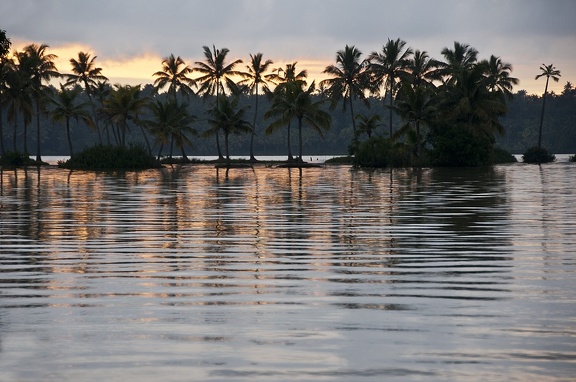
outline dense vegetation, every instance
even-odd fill
[[[337,154],[355,154],[357,166],[472,166],[487,165],[511,158],[504,150],[521,154],[537,143],[555,153],[576,153],[576,91],[568,81],[562,94],[547,93],[548,79],[558,80],[559,72],[550,65],[542,68],[547,81],[544,97],[530,96],[523,91],[511,92],[518,81],[511,76],[512,66],[495,56],[479,60],[477,51],[468,45],[455,42],[453,48],[442,49],[443,60],[432,59],[427,53],[407,47],[403,40],[388,40],[381,50],[365,57],[355,46],[347,46],[336,54],[336,62],[325,69],[327,79],[318,83],[308,81],[306,70],[298,70],[297,62],[278,69],[260,53],[251,55],[246,66],[240,59],[228,60],[229,50],[204,47],[204,59],[189,66],[179,57],[171,55],[162,61],[161,70],[151,75],[154,83],[137,86],[110,84],[90,54],[81,52],[72,60],[70,73],[59,73],[46,45],[31,44],[9,56],[10,42],[4,31],[0,31],[0,155],[14,159],[34,151],[37,163],[42,163],[42,155],[71,155],[75,163],[82,163],[81,157],[98,157],[89,148],[98,146],[97,151],[123,148],[107,155],[129,152],[136,145],[147,158],[188,160],[188,155],[216,155],[229,163],[230,156],[244,155],[255,161],[258,155],[286,155],[288,160],[302,163],[310,155]],[[119,158],[114,164],[134,165]],[[52,85],[54,79],[62,80],[59,88]],[[101,167],[103,163],[83,166],[91,168]]]
[[[144,147],[132,145],[128,147],[120,146],[113,146],[97,145],[86,149],[79,153],[73,156],[68,160],[59,164],[61,167],[71,169],[96,170],[109,170],[114,169],[137,170],[160,167],[159,163]]]

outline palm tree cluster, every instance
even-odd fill
[[[73,152],[71,133],[71,120],[82,121],[97,133],[99,144],[127,146],[127,133],[135,129],[142,134],[147,150],[151,153],[157,148],[159,158],[166,146],[171,159],[175,145],[183,158],[187,158],[184,148],[192,145],[192,138],[200,134],[194,125],[203,120],[209,127],[201,135],[214,136],[219,158],[224,159],[220,144],[220,136],[224,136],[225,156],[229,162],[229,137],[235,134],[250,133],[250,160],[255,161],[254,136],[260,133],[258,122],[263,118],[269,122],[261,132],[271,134],[281,129],[285,131],[289,160],[302,161],[302,129],[307,127],[321,135],[331,126],[331,117],[324,106],[329,100],[331,109],[342,99],[343,110],[349,109],[354,142],[358,143],[361,136],[387,135],[389,139],[410,148],[417,163],[428,145],[441,147],[455,129],[482,137],[493,143],[493,136],[503,130],[498,120],[506,111],[506,102],[518,80],[510,75],[511,65],[492,55],[488,60],[478,60],[478,52],[468,45],[455,42],[453,48],[441,50],[445,61],[432,59],[426,51],[412,50],[402,39],[390,40],[378,51],[374,51],[363,59],[361,50],[348,45],[336,54],[336,63],[325,68],[324,73],[330,77],[317,83],[308,83],[306,70],[296,70],[297,62],[278,68],[272,68],[273,62],[264,58],[262,53],[250,54],[250,60],[244,71],[240,70],[242,59],[228,60],[229,49],[203,46],[204,59],[190,66],[179,56],[171,55],[163,59],[160,70],[152,74],[154,81],[153,86],[110,85],[95,61],[96,57],[83,51],[70,60],[70,74],[60,74],[54,65],[55,55],[47,53],[48,46],[32,44],[10,56],[2,55],[0,63],[0,105],[7,108],[8,123],[12,125],[13,150],[17,152],[17,137],[22,137],[23,151],[28,154],[28,128],[35,116],[36,125],[37,161],[41,162],[40,145],[42,138],[39,117],[43,112],[64,125],[71,156]],[[389,114],[386,122],[377,115],[355,114],[355,100],[361,100],[368,108],[370,96],[381,97]],[[188,101],[194,95],[210,101],[211,107],[205,116],[192,115]],[[291,151],[291,127],[298,128],[298,155],[295,159]],[[260,114],[258,101],[263,94],[269,98],[269,109]],[[252,94],[253,106],[241,105],[239,98],[243,94]],[[49,80],[59,77],[64,80],[59,89],[49,86]],[[394,132],[393,118],[396,113],[404,123]],[[4,154],[5,142],[0,137],[0,148]],[[4,137],[2,121],[0,117],[0,136]]]
[[[416,163],[420,160],[425,142],[422,126],[430,126],[429,140],[437,144],[443,143],[454,128],[488,138],[493,145],[493,134],[504,132],[498,118],[506,113],[506,102],[511,96],[513,86],[519,81],[510,75],[512,66],[493,55],[487,60],[478,60],[478,51],[466,44],[455,42],[453,48],[443,48],[444,61],[433,59],[425,51],[415,50],[406,46],[406,42],[400,39],[393,40],[389,39],[381,50],[370,53],[367,58],[362,59],[362,54],[355,46],[347,46],[336,54],[336,65],[327,66],[324,72],[333,77],[320,82],[334,103],[342,98],[344,109],[348,103],[355,138],[364,133],[370,137],[380,123],[379,116],[354,115],[353,99],[366,100],[367,95],[382,95],[388,110],[388,138],[412,145]],[[404,123],[397,131],[393,130],[393,114],[399,115]],[[361,128],[357,129],[356,120],[361,121]]]

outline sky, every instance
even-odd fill
[[[69,60],[83,50],[97,57],[95,62],[112,83],[131,84],[145,84],[154,82],[153,73],[161,69],[161,61],[169,55],[181,56],[189,66],[204,59],[203,46],[229,49],[228,60],[243,59],[238,69],[245,69],[250,54],[261,52],[265,59],[274,60],[274,69],[296,61],[298,70],[306,69],[310,77],[320,80],[328,77],[321,73],[326,66],[335,63],[336,52],[348,45],[357,46],[365,58],[372,52],[380,52],[388,39],[403,39],[411,48],[427,52],[433,58],[442,59],[441,49],[453,46],[455,41],[468,44],[478,50],[480,59],[488,59],[492,54],[513,65],[512,75],[521,81],[513,90],[525,90],[530,94],[543,94],[545,80],[535,80],[542,64],[552,64],[561,71],[560,82],[551,84],[549,90],[560,93],[567,81],[576,84],[576,0],[289,0],[0,0],[0,29],[5,29],[14,49],[21,50],[27,43],[49,44],[48,53],[58,54],[57,67],[61,73],[70,73]]]

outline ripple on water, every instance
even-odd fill
[[[553,164],[538,167],[518,164],[487,169],[436,169],[363,172],[344,167],[297,170],[257,167],[253,170],[232,169],[227,176],[206,165],[120,174],[70,172],[54,168],[3,172],[0,203],[0,367],[9,380],[130,379],[157,380],[168,375],[173,379],[234,380],[381,380],[387,378],[418,380],[570,380],[576,360],[575,325],[576,221],[573,166]]]

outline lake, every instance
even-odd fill
[[[384,381],[572,381],[576,371],[576,164],[565,161],[538,166],[519,163],[488,168],[355,170],[347,166],[297,169],[267,168],[218,170],[210,165],[177,166],[140,172],[91,173],[47,167],[0,171],[0,381]]]

